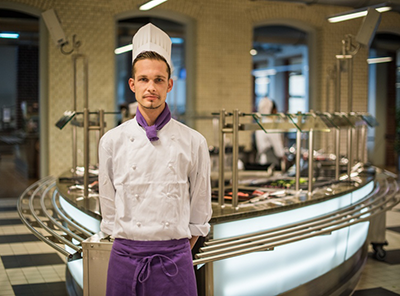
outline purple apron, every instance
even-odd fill
[[[135,241],[117,238],[114,242],[111,251],[108,269],[106,296],[197,296],[197,291],[189,240],[185,239],[164,241]]]

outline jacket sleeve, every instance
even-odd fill
[[[115,208],[115,189],[113,183],[113,169],[112,154],[106,149],[105,145],[104,136],[99,143],[99,194],[100,208],[102,219],[100,227],[101,231],[108,235],[112,235],[114,226]]]
[[[192,236],[206,236],[210,229],[210,224],[208,223],[212,216],[211,195],[210,165],[210,158],[207,144],[205,139],[203,138],[202,142],[192,154],[193,160],[193,166],[189,174],[190,190],[190,196],[191,200],[190,207],[190,222],[189,226]]]

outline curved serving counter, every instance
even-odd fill
[[[355,286],[367,257],[367,245],[374,241],[374,233],[371,233],[373,218],[383,214],[399,202],[396,196],[398,185],[393,175],[376,168],[369,168],[352,175],[351,180],[333,181],[315,189],[312,194],[302,191],[278,188],[264,188],[261,195],[239,202],[238,207],[233,207],[228,202],[222,207],[213,201],[212,230],[194,257],[200,295],[349,295]],[[57,178],[49,177],[36,182],[21,195],[18,205],[20,217],[34,234],[67,257],[67,281],[70,295],[104,295],[105,276],[109,250],[113,244],[98,231],[101,217],[97,193],[89,191],[89,197],[83,198],[79,178],[67,173]],[[248,185],[242,191],[258,190]],[[90,188],[97,183],[92,181]]]
[[[193,256],[199,295],[213,296],[276,295],[350,295],[355,287],[367,257],[367,246],[373,244],[377,259],[382,259],[385,252],[382,247],[385,243],[385,213],[399,202],[396,175],[375,167],[364,165],[365,149],[355,160],[352,145],[353,138],[360,138],[364,144],[366,125],[375,126],[368,114],[354,113],[322,113],[262,115],[258,114],[244,114],[235,109],[231,114],[221,110],[219,115],[219,147],[226,147],[224,140],[226,133],[232,136],[231,172],[225,168],[225,149],[219,149],[218,170],[211,181],[218,186],[213,193],[213,215],[210,222],[212,229],[205,240],[199,240],[194,249]],[[100,231],[101,214],[97,190],[97,172],[89,167],[89,130],[104,130],[104,120],[99,120],[99,126],[91,126],[88,117],[89,112],[85,109],[85,146],[84,169],[77,169],[75,156],[73,163],[74,169],[56,178],[52,177],[45,178],[30,186],[21,196],[18,203],[18,212],[23,222],[39,238],[67,257],[66,279],[69,295],[101,296],[105,294],[106,274],[112,239],[103,235]],[[274,175],[273,170],[261,171],[239,171],[238,166],[239,131],[253,131],[259,129],[269,132],[296,132],[295,177],[286,174]],[[306,178],[301,178],[301,145],[302,133],[306,133],[308,138],[308,151],[314,151],[314,132],[328,132],[335,131],[335,152],[326,164],[333,168],[330,177],[317,175],[315,162],[317,157],[307,157],[308,173]],[[341,157],[339,141],[341,130],[347,133],[347,158]],[[359,137],[353,137],[353,133],[359,133]],[[243,121],[246,117],[254,122]],[[231,123],[227,121],[227,117],[232,117]],[[269,119],[264,122],[259,116]],[[348,167],[343,174],[343,166]]]

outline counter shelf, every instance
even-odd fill
[[[357,180],[345,181],[337,181],[333,180],[325,185],[315,189],[313,195],[308,195],[306,190],[299,190],[279,188],[264,188],[257,186],[240,186],[240,189],[249,191],[254,190],[262,191],[269,193],[269,197],[265,199],[257,201],[256,197],[254,202],[247,200],[238,203],[238,208],[226,207],[222,208],[215,202],[213,202],[213,215],[211,223],[216,223],[234,221],[247,218],[251,218],[295,209],[322,202],[338,196],[348,194],[360,187],[374,180],[374,175],[359,176]]]

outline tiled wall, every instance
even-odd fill
[[[312,109],[326,111],[326,87],[328,71],[335,65],[335,55],[341,53],[341,41],[347,33],[355,35],[363,20],[359,19],[337,24],[329,24],[326,20],[327,16],[346,9],[322,5],[307,5],[283,2],[228,0],[170,0],[147,14],[153,14],[170,18],[178,16],[193,20],[195,52],[194,71],[195,80],[194,105],[197,112],[211,112],[224,108],[228,110],[237,109],[248,113],[252,108],[252,81],[250,73],[252,67],[249,53],[252,43],[253,26],[263,24],[285,24],[303,28],[307,27],[314,32],[315,44],[310,59],[314,61],[314,67],[310,70],[312,90]],[[53,8],[57,11],[67,36],[71,39],[74,33],[82,43],[79,51],[89,57],[89,108],[96,109],[115,110],[114,95],[115,86],[114,71],[115,17],[119,15],[141,15],[136,7],[144,1],[136,0],[101,0],[93,1],[63,0],[53,1],[19,0],[14,2],[24,6],[42,10]],[[70,126],[61,131],[53,126],[64,110],[71,109],[72,91],[72,71],[71,56],[63,56],[49,39],[48,47],[49,77],[49,170],[51,174],[58,174],[71,165]],[[354,59],[353,94],[353,111],[367,111],[367,50],[362,48]],[[383,14],[380,30],[387,29],[400,28],[400,19],[397,13],[389,12]],[[205,135],[210,143],[213,138],[211,121],[200,121],[196,128]],[[344,72],[342,89],[343,99],[341,105],[347,108],[347,78]],[[239,138],[242,143],[249,144],[250,134],[245,134]],[[333,87],[331,88],[329,108],[333,108]]]

